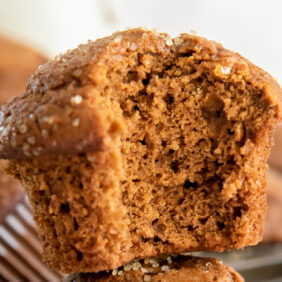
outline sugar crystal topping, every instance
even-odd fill
[[[168,46],[172,46],[173,44],[173,40],[171,38],[167,38],[166,41],[166,45]]]
[[[170,267],[167,265],[163,265],[161,268],[161,270],[165,272],[170,270]]]
[[[208,267],[212,266],[212,263],[211,262],[207,262],[206,265]]]
[[[116,273],[120,276],[123,275],[123,270],[120,270]]]
[[[224,74],[229,74],[231,72],[231,68],[226,66],[221,66],[221,72]]]
[[[77,94],[78,95],[76,95],[72,97],[71,98],[71,103],[74,104],[80,104],[81,103],[83,99],[82,96]]]
[[[54,117],[52,116],[45,116],[44,118],[43,116],[43,121],[49,124],[52,124],[54,121]]]
[[[118,271],[117,267],[116,269],[113,269],[112,271],[112,275],[115,276],[117,275]]]
[[[175,258],[178,256],[176,255],[170,255],[172,256],[164,257],[152,257],[146,258],[142,260],[135,259],[129,263],[125,263],[122,267],[118,268],[112,270],[111,274],[114,276],[119,275],[121,276],[125,274],[125,272],[132,271],[141,271],[144,276],[143,275],[143,280],[146,281],[152,281],[152,274],[160,272],[163,273],[171,270],[169,266],[165,263],[171,264],[173,263],[173,259],[171,258]]]
[[[72,122],[72,125],[75,127],[79,126],[80,122],[80,119],[79,118],[75,118]]]
[[[170,265],[172,262],[172,258],[170,256],[166,258],[168,259],[167,260]]]
[[[144,276],[144,281],[148,282],[151,281],[152,281],[152,277],[150,275],[146,274]]]
[[[19,127],[20,134],[21,133],[26,133],[27,131],[27,126],[25,124],[21,124]]]
[[[36,140],[34,136],[31,136],[27,138],[28,143],[33,144],[35,144]]]
[[[72,74],[74,77],[78,77],[82,74],[82,70],[81,69],[77,69],[73,71]]]
[[[114,38],[114,42],[117,43],[121,42],[122,38],[122,37],[123,36],[119,35]]]
[[[149,272],[148,269],[141,267],[141,271],[144,273],[148,273]]]
[[[130,271],[132,269],[132,265],[129,263],[128,263],[124,265],[123,268],[124,271]]]
[[[141,266],[140,262],[134,262],[133,265],[132,269],[135,270],[137,270],[141,268]]]
[[[177,37],[173,39],[175,45],[178,45],[184,42],[185,41],[181,38],[183,37]]]
[[[46,129],[42,129],[41,134],[43,138],[48,138],[49,137],[49,133]]]

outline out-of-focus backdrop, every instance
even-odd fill
[[[146,26],[152,28],[157,28],[161,31],[168,32],[172,35],[193,30],[197,31],[199,35],[221,42],[226,47],[237,51],[272,74],[282,83],[282,54],[281,50],[282,44],[281,30],[282,26],[282,1],[276,0],[238,0],[234,1],[218,0],[150,0],[135,1],[129,0],[30,0],[0,0],[0,32],[28,42],[52,56],[72,48],[83,42],[110,34],[114,31],[130,27]]]
[[[151,0],[47,0],[0,0],[0,105],[10,98],[24,92],[24,86],[28,78],[38,65],[55,56],[82,43],[109,35],[115,31],[131,27],[145,26],[149,28],[156,28],[160,31],[175,36],[179,33],[195,31],[200,35],[219,42],[229,49],[236,51],[271,74],[282,84],[282,38],[281,34],[282,24],[282,1],[276,0]],[[59,281],[62,276],[48,269],[40,260],[41,249],[32,217],[32,211],[23,196],[23,191],[18,183],[4,175],[0,169],[0,281]],[[220,253],[203,253],[199,255],[219,257],[241,272],[247,281],[282,281],[282,124],[276,130],[276,143],[269,161],[270,165],[268,191],[268,212],[263,243],[255,247],[249,247],[244,250]],[[29,47],[22,47],[21,43]]]

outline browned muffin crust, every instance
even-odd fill
[[[135,258],[142,258],[159,254],[201,250],[222,250],[256,244],[261,239],[265,208],[265,175],[267,168],[266,162],[272,141],[273,127],[280,117],[281,90],[276,82],[267,74],[237,54],[224,49],[221,45],[196,36],[185,34],[172,40],[167,35],[141,29],[135,29],[117,33],[109,37],[85,44],[59,57],[40,68],[30,81],[25,95],[12,101],[1,109],[0,157],[11,159],[8,172],[21,179],[32,203],[44,251],[44,260],[51,267],[64,272],[94,272],[109,270]]]
[[[268,173],[267,197],[267,212],[263,238],[263,242],[267,243],[274,242],[282,242],[282,173],[274,170],[275,169],[270,169]]]
[[[0,36],[0,104],[6,103],[8,99],[21,95],[25,92],[25,87],[29,78],[39,65],[44,64],[47,60],[46,58],[34,50],[29,47],[23,45],[10,39]]]
[[[97,281],[109,282],[122,281],[127,282],[132,281],[137,282],[141,281],[168,282],[200,282],[204,281],[211,282],[243,282],[244,280],[242,276],[220,260],[213,258],[204,258],[178,255],[177,257],[173,256],[152,258],[148,258],[144,260],[136,261],[126,264],[123,266],[110,272],[90,273],[77,273],[68,276],[65,280],[67,282],[86,282]]]
[[[265,96],[266,102],[272,105],[275,117],[281,119],[282,92],[277,82],[268,74],[238,54],[224,48],[218,43],[196,36],[185,34],[175,39],[177,44],[165,34],[160,35],[141,29],[133,29],[122,32],[118,32],[110,36],[83,45],[60,56],[40,67],[29,82],[25,96],[17,98],[2,108],[1,114],[8,119],[2,119],[1,125],[7,129],[1,135],[1,144],[5,150],[0,150],[1,158],[16,159],[55,153],[69,153],[84,152],[96,150],[102,150],[102,144],[107,138],[108,132],[103,132],[104,123],[108,122],[102,119],[105,109],[101,107],[99,98],[94,95],[103,89],[109,81],[107,75],[121,66],[126,66],[126,62],[119,62],[128,53],[144,53],[164,56],[165,64],[170,67],[170,58],[175,52],[175,56],[190,56],[202,63],[201,68],[190,79],[197,79],[206,70],[213,70],[216,79],[226,82],[230,79],[234,83],[242,81],[253,86],[257,89],[257,97],[261,95],[260,90]],[[143,57],[145,65],[148,58],[148,64],[152,63],[152,58]],[[15,123],[17,118],[18,127],[14,128],[8,125]],[[90,97],[93,101],[90,108],[87,101]],[[34,138],[36,142],[27,142],[30,137]],[[81,102],[76,102],[75,97],[82,98]],[[134,72],[133,77],[128,79],[134,82]],[[210,107],[217,107],[211,103]],[[147,65],[148,72],[151,66]],[[142,37],[144,33],[149,36]],[[58,143],[54,146],[54,140]],[[190,70],[186,70],[188,75]]]

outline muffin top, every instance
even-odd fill
[[[101,150],[109,135],[100,125],[107,123],[99,104],[97,93],[102,91],[109,84],[107,73],[122,67],[125,55],[130,52],[161,54],[165,57],[170,56],[177,56],[184,52],[191,52],[203,62],[212,62],[219,78],[223,80],[241,81],[242,79],[263,91],[275,110],[277,118],[281,118],[280,110],[282,101],[282,91],[278,84],[271,76],[236,53],[225,49],[219,44],[194,35],[182,34],[173,40],[166,34],[137,28],[115,33],[111,36],[81,45],[76,49],[69,51],[40,67],[29,81],[25,94],[2,107],[0,123],[1,128],[0,137],[0,157],[8,159],[18,159],[41,155],[63,153],[76,153]]]

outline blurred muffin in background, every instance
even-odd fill
[[[275,132],[275,136],[274,140],[275,144],[272,148],[271,153],[269,160],[269,164],[281,171],[282,171],[282,124],[278,124],[276,127]],[[281,188],[282,190],[282,185]]]
[[[5,217],[23,197],[24,192],[23,189],[18,181],[11,177],[5,174],[1,171],[4,164],[4,161],[1,160],[0,165],[0,224],[4,219]]]
[[[23,94],[27,81],[38,66],[46,62],[46,58],[39,53],[32,49],[19,43],[10,40],[0,35],[0,105],[1,105],[11,98]]]
[[[265,225],[263,241],[268,243],[273,242],[282,242],[282,173],[276,171],[270,168],[268,174],[267,209],[266,221]]]
[[[36,70],[39,65],[45,63],[46,59],[44,56],[30,48],[21,44],[10,40],[0,35],[0,106],[5,103],[11,98],[23,94],[28,80],[33,72]],[[2,172],[4,161],[0,161],[0,222],[3,220],[5,215],[14,207],[16,203],[22,199],[23,195],[23,190],[18,181],[13,178],[6,175]]]

